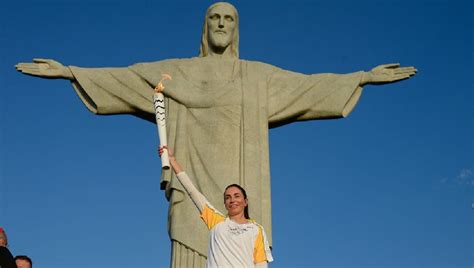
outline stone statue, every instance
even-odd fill
[[[391,83],[410,78],[417,72],[414,67],[401,67],[397,64],[380,65],[368,72],[359,72],[347,74],[322,74],[306,75],[281,69],[264,63],[240,60],[238,53],[239,35],[237,10],[231,4],[222,2],[209,6],[205,17],[199,58],[175,59],[146,63],[139,63],[123,68],[82,68],[71,66],[67,67],[56,61],[47,59],[34,59],[32,63],[18,63],[15,68],[24,74],[47,78],[58,78],[70,80],[75,90],[87,108],[95,114],[130,114],[155,123],[152,95],[163,73],[170,74],[174,80],[165,82],[165,91],[168,143],[174,151],[176,157],[198,188],[219,210],[223,211],[223,193],[226,186],[233,183],[238,183],[248,190],[250,216],[265,227],[271,244],[271,214],[268,129],[297,121],[346,117],[357,104],[364,85]],[[196,209],[170,170],[162,170],[161,185],[169,202],[169,232],[172,243],[172,267],[201,267],[205,262],[208,232],[198,217]]]

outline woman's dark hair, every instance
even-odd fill
[[[32,266],[32,261],[28,256],[24,255],[19,255],[14,258],[15,262],[17,260],[23,260],[29,262],[31,268]]]
[[[225,189],[224,194],[225,195],[226,190],[232,187],[235,187],[239,189],[242,193],[245,199],[247,199],[247,195],[245,189],[239,185],[237,184],[230,184],[232,185],[228,185]],[[247,205],[244,209],[244,215],[246,219],[250,219],[249,212],[248,213],[248,208],[249,206],[247,201]],[[224,199],[225,201],[225,197],[224,195]]]

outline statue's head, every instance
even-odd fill
[[[222,55],[227,54],[238,59],[239,55],[238,48],[239,42],[238,19],[238,13],[235,7],[229,3],[223,2],[219,2],[210,6],[207,10],[203,28],[200,51],[200,57],[204,57],[213,54],[220,54]]]

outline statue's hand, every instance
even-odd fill
[[[57,79],[59,78],[72,80],[75,78],[69,68],[64,66],[60,63],[54,60],[50,59],[33,59],[33,63],[18,63],[15,67],[18,71],[23,73],[29,75],[45,78],[53,79]]]
[[[400,67],[400,64],[396,63],[394,64],[390,64],[380,65],[374,68],[369,72],[365,72],[361,81],[360,85],[362,86],[366,84],[382,84],[391,83],[407,79],[415,75],[417,71],[417,69],[413,67]]]

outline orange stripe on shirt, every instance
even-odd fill
[[[257,237],[255,241],[254,250],[254,263],[261,263],[259,262],[267,261],[267,257],[266,257],[264,240],[263,235],[263,231],[261,227],[262,226],[258,226],[259,231]]]
[[[206,204],[203,210],[202,209],[201,217],[207,226],[209,230],[211,229],[217,224],[225,220],[225,216],[221,215],[220,213],[216,212],[216,210],[208,206],[210,205]]]

